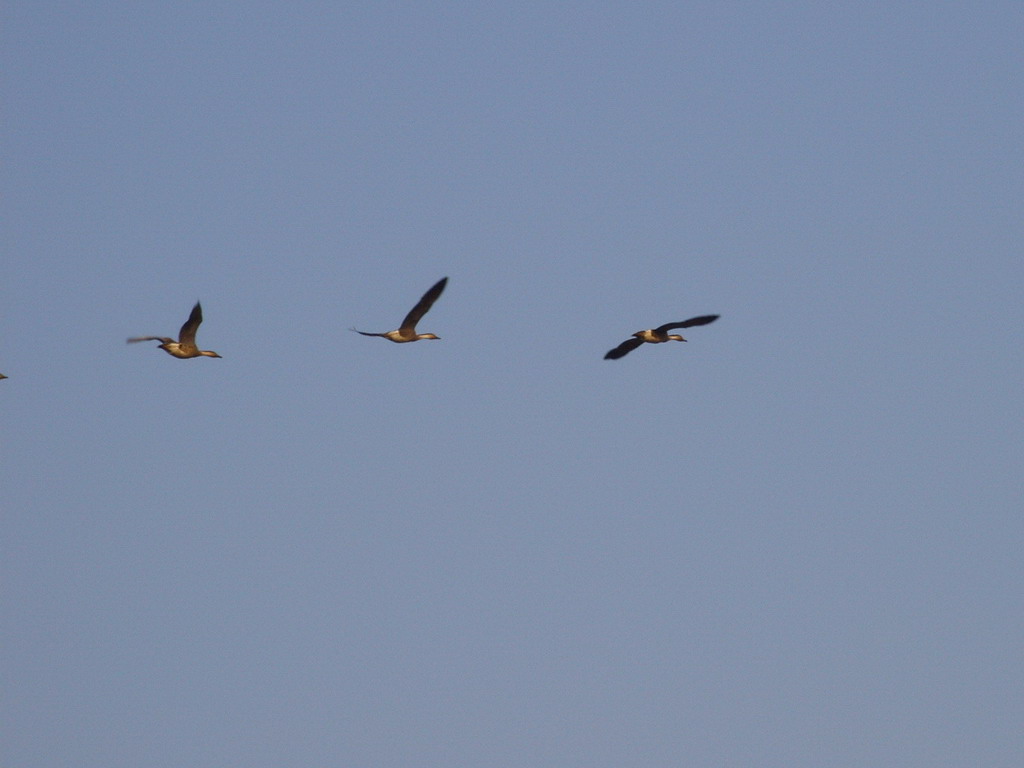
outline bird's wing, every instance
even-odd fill
[[[385,337],[387,333],[379,333],[365,332],[359,331],[355,328],[350,328],[350,330],[362,335],[367,336]]]
[[[176,340],[166,337],[147,336],[145,337],[133,337],[127,339],[127,343],[131,343],[149,341],[155,340],[164,343],[172,343]]]
[[[603,359],[618,359],[624,356],[644,343],[642,339],[633,337],[623,342],[613,349],[608,351]]]
[[[414,329],[420,319],[424,316],[444,290],[448,278],[444,277],[428,290],[412,310],[407,315],[402,322],[400,328],[403,330],[410,330]]]
[[[655,329],[658,332],[666,332],[670,330],[705,325],[710,323],[718,319],[719,315],[706,315],[696,317],[680,322],[667,323]]]
[[[203,319],[201,306],[198,301],[193,308],[188,319],[181,328],[179,334],[179,342],[183,344],[194,344],[197,330]]]

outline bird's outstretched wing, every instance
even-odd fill
[[[619,345],[606,353],[603,359],[618,359],[624,356],[644,343],[642,339],[633,337],[623,342]]]
[[[388,334],[384,333],[380,333],[366,332],[359,331],[355,328],[350,328],[351,331],[358,333],[362,335],[367,336],[385,337]]]
[[[425,293],[420,300],[406,316],[401,324],[400,329],[405,330],[412,330],[427,312],[442,293],[449,278],[445,277],[440,280]]]
[[[179,342],[183,344],[194,344],[197,330],[203,319],[201,306],[198,301],[193,308],[188,319],[181,328],[179,334]]]
[[[670,330],[705,325],[715,321],[719,318],[719,315],[707,315],[695,317],[681,322],[668,323],[660,326],[655,330],[660,333],[666,332]]]
[[[127,339],[127,343],[132,343],[157,340],[163,343],[172,343],[176,340],[166,337],[147,336],[145,337],[133,337]]]

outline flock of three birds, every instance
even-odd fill
[[[185,359],[203,356],[220,358],[218,353],[208,350],[200,350],[195,343],[196,332],[202,321],[201,304],[197,302],[188,319],[181,328],[177,340],[167,337],[149,336],[129,338],[127,342],[160,341],[159,348],[177,358]],[[382,333],[374,333],[352,330],[365,336],[383,337],[397,343],[411,342],[426,339],[440,339],[432,333],[417,333],[416,326],[443,292],[449,278],[445,277],[432,286],[406,316],[398,329]],[[644,343],[660,343],[670,341],[687,341],[680,335],[667,333],[671,330],[709,324],[717,319],[719,315],[703,315],[679,322],[667,323],[655,328],[636,332],[631,337],[605,354],[604,359],[619,359]]]

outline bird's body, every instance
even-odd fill
[[[667,333],[671,330],[696,326],[705,325],[718,319],[719,315],[708,315],[695,317],[685,321],[668,323],[656,328],[639,331],[633,334],[631,338],[606,353],[603,359],[618,359],[624,356],[644,343],[662,343],[670,341],[687,341],[680,335]]]
[[[360,335],[385,338],[396,343],[404,343],[427,339],[438,339],[441,338],[431,333],[420,334],[413,332],[409,332],[402,329],[398,329],[381,333],[365,332],[356,330]]]
[[[396,343],[404,343],[427,339],[440,339],[434,333],[417,333],[415,326],[431,307],[444,290],[448,278],[446,277],[440,280],[425,293],[417,304],[406,316],[398,329],[382,333],[364,332],[353,328],[352,330],[364,336],[373,336],[385,338]]]
[[[681,335],[675,334],[670,334],[660,329],[650,329],[638,332],[633,336],[644,342],[651,343],[660,343],[673,340],[678,341],[687,341]]]
[[[220,358],[221,356],[213,351],[205,350],[201,350],[194,344],[183,344],[179,341],[164,338],[158,348],[165,350],[167,353],[179,359],[188,359],[203,356]],[[157,340],[155,339],[138,339],[141,340]]]
[[[193,308],[188,319],[180,329],[178,341],[168,337],[145,336],[129,338],[126,342],[131,343],[156,340],[161,342],[158,347],[174,357],[180,359],[188,359],[202,356],[220,358],[218,353],[207,350],[200,350],[195,343],[196,332],[203,319],[200,303],[198,301]]]

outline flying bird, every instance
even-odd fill
[[[126,342],[131,343],[156,340],[162,342],[158,346],[169,354],[180,359],[185,359],[203,356],[218,358],[222,357],[218,353],[207,350],[200,350],[195,343],[195,338],[197,330],[203,319],[200,303],[198,301],[193,308],[188,319],[181,328],[177,342],[173,338],[150,336],[129,338]]]
[[[667,323],[656,328],[635,332],[632,337],[606,353],[604,359],[618,359],[624,356],[644,343],[661,343],[669,341],[688,341],[680,335],[667,333],[671,330],[706,325],[718,319],[719,315],[708,315],[695,317],[681,322]]]
[[[0,380],[8,378],[6,375],[0,374]]]
[[[386,338],[397,343],[412,342],[423,339],[438,339],[441,338],[431,333],[417,334],[415,326],[428,311],[441,294],[445,288],[448,278],[444,277],[431,287],[422,297],[414,307],[406,316],[398,329],[382,333],[374,333],[359,331],[354,328],[350,329],[364,336],[373,336]]]

